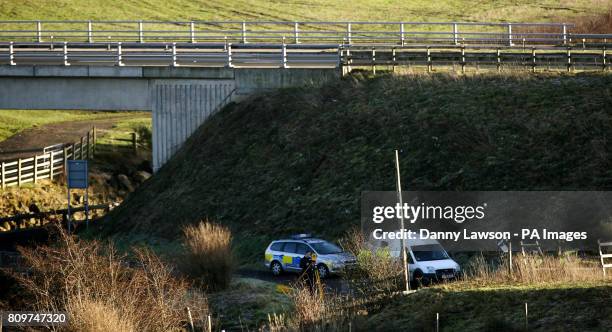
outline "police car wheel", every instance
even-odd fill
[[[319,273],[319,277],[322,279],[324,279],[329,276],[329,269],[323,264],[319,264],[317,267]]]
[[[271,263],[270,269],[273,275],[277,276],[281,274],[283,270],[282,271],[282,266],[279,262],[275,261]]]

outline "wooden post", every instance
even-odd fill
[[[18,160],[17,177],[18,182],[18,186],[21,186],[21,180],[22,164],[22,160],[20,157]]]
[[[38,155],[35,155],[34,158],[34,162],[33,177],[33,181],[36,185],[37,181],[38,175]]]
[[[88,159],[88,161],[91,157],[91,153],[90,138],[91,132],[89,131],[87,132],[86,141],[86,159]]]
[[[71,148],[71,159],[74,160],[76,159],[76,147],[75,143],[72,143]]]
[[[131,133],[132,147],[135,154],[137,151],[137,144],[136,133],[134,132]]]
[[[96,156],[95,155],[96,143],[97,138],[96,135],[96,128],[94,125],[92,128],[92,136],[93,140],[92,151],[92,157]]]
[[[513,275],[513,265],[512,254],[513,256],[512,249],[512,243],[511,240],[508,244],[509,252],[509,271],[511,278]]]
[[[83,153],[84,143],[84,139],[82,136],[80,139],[79,159],[82,160],[83,158]]]
[[[54,157],[53,152],[49,152],[50,157],[49,160],[50,163],[49,168],[49,179],[53,179],[54,172],[53,168],[54,164]]]
[[[64,174],[66,177],[67,180],[68,172],[67,168],[68,154],[68,147],[65,145],[63,148],[63,160]]]

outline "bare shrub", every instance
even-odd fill
[[[566,282],[596,282],[605,280],[600,267],[595,261],[584,260],[574,255],[559,257],[547,255],[517,255],[513,257],[512,272],[510,271],[508,257],[503,257],[500,261],[501,263],[495,266],[486,261],[483,256],[477,256],[466,266],[465,270],[467,281],[471,284],[481,284],[512,283],[535,284]]]
[[[17,279],[35,298],[32,309],[46,311],[65,310],[71,318],[68,330],[75,331],[92,331],[105,330],[128,331],[163,331],[181,329],[186,321],[185,307],[189,306],[198,310],[199,316],[205,316],[208,311],[207,301],[203,296],[190,290],[187,283],[173,277],[170,270],[157,256],[146,250],[137,250],[136,261],[131,268],[126,258],[117,254],[111,246],[105,246],[96,241],[78,241],[59,229],[61,244],[56,247],[38,247],[34,249],[21,248],[20,251],[30,271],[28,275],[16,275]]]
[[[402,265],[400,260],[391,256],[389,250],[386,248],[373,249],[368,247],[362,233],[357,229],[350,229],[341,242],[345,250],[350,252],[357,257],[357,263],[355,267],[347,272],[347,278],[355,291],[365,296],[378,295],[388,295],[397,291],[402,279]]]
[[[298,282],[292,285],[287,294],[290,298],[294,306],[294,310],[290,318],[283,315],[274,315],[269,317],[267,330],[272,331],[292,331],[296,330],[309,331],[332,331],[341,330],[344,325],[345,327],[352,317],[356,303],[352,298],[331,293],[327,293],[324,286],[317,277],[316,286],[312,292],[306,282]]]
[[[183,229],[184,237],[183,241],[184,251],[179,260],[180,269],[188,276],[202,287],[208,290],[218,290],[227,288],[230,284],[234,264],[231,243],[232,237],[229,229],[220,225],[206,221],[202,221],[197,225],[189,225]]]

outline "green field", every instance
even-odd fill
[[[0,20],[81,20],[85,19],[106,20],[278,20],[323,21],[341,20],[366,21],[496,21],[510,22],[525,21],[545,22],[587,14],[594,14],[609,6],[610,2],[599,0],[550,0],[540,1],[526,0],[504,1],[483,1],[445,0],[437,1],[421,0],[413,1],[391,0],[358,0],[354,1],[328,0],[298,1],[235,0],[230,2],[217,0],[211,1],[151,0],[147,1],[121,0],[98,1],[97,3],[81,0],[55,0],[45,1],[14,0],[0,2]]]
[[[72,121],[100,119],[121,118],[129,114],[116,112],[71,111],[45,110],[0,110],[0,142],[15,134],[25,129],[37,126],[41,126],[47,124]]]

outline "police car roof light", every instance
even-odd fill
[[[312,238],[312,235],[308,233],[304,233],[300,234],[292,235],[291,238],[295,240],[304,239]]]

